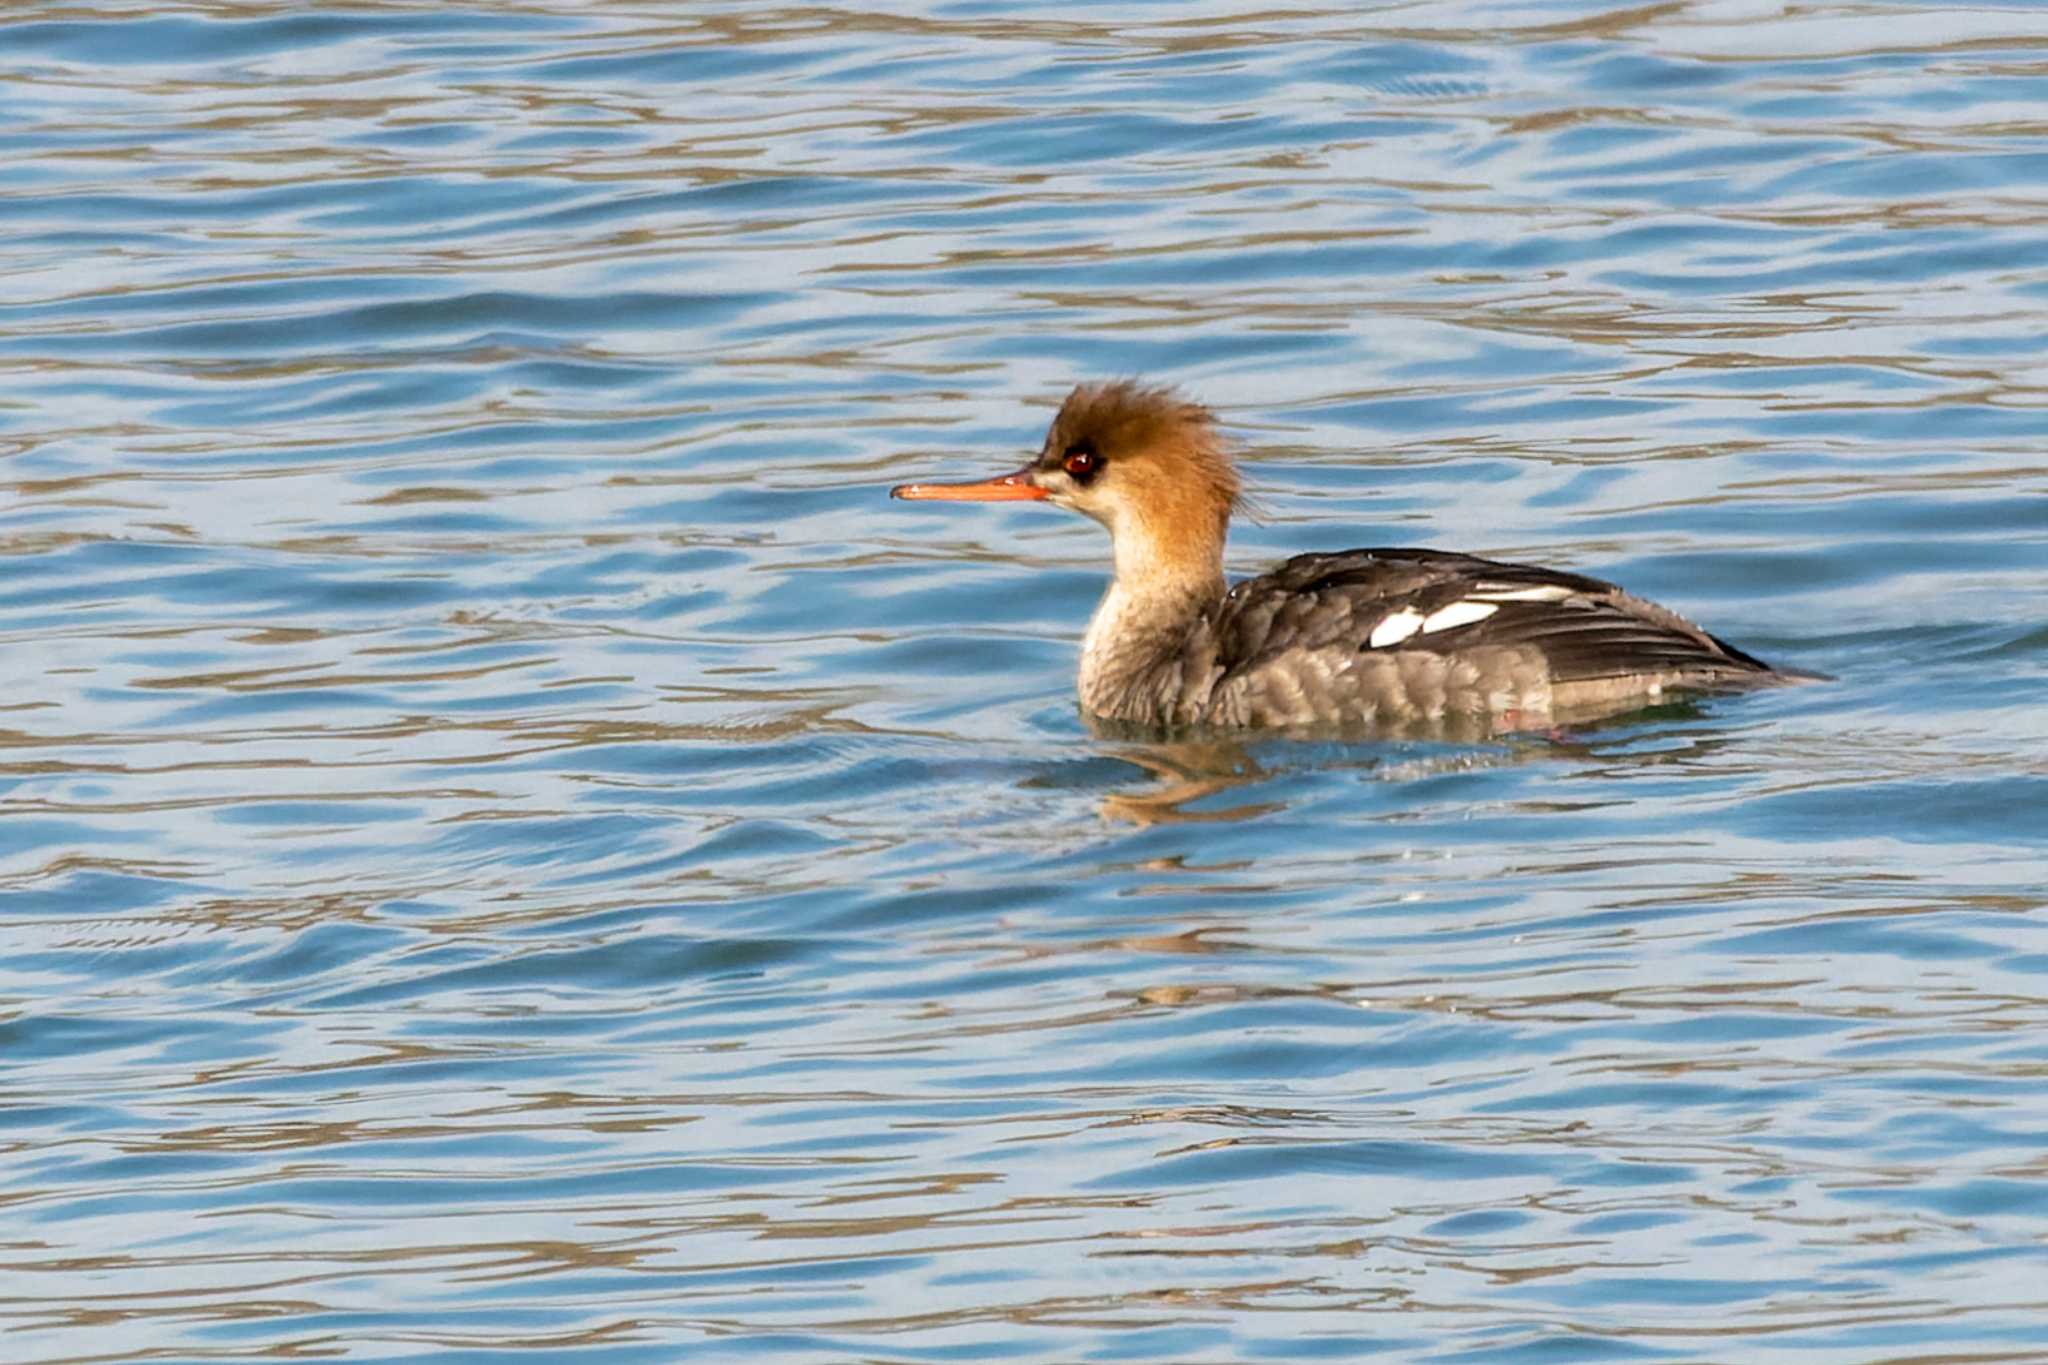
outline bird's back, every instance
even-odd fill
[[[1675,614],[1596,578],[1422,548],[1374,548],[1294,557],[1265,574],[1237,583],[1190,631],[1175,660],[1165,661],[1126,719],[1239,727],[1403,724],[1477,713],[1537,724],[1648,703],[1665,693],[1753,686],[1792,679]]]

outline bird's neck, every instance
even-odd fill
[[[1181,657],[1190,635],[1226,592],[1222,566],[1223,536],[1220,524],[1214,535],[1192,535],[1181,529],[1170,535],[1158,535],[1142,524],[1113,526],[1115,575],[1090,621],[1083,643],[1078,691],[1083,708],[1096,715],[1138,720],[1164,720],[1179,690]]]

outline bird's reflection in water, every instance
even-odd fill
[[[1282,809],[1284,803],[1269,801],[1198,810],[1186,809],[1191,804],[1264,778],[1267,774],[1242,744],[1226,741],[1163,742],[1152,746],[1119,745],[1115,755],[1151,773],[1159,785],[1142,790],[1110,793],[1102,798],[1100,808],[1104,819],[1146,826],[1171,823],[1232,822],[1251,819]]]
[[[1387,781],[1412,781],[1447,774],[1554,759],[1596,765],[1623,759],[1632,767],[1696,758],[1727,743],[1721,732],[1690,728],[1710,715],[1697,700],[1682,699],[1605,716],[1546,717],[1540,729],[1518,726],[1514,717],[1458,715],[1363,731],[1321,727],[1234,736],[1220,733],[1165,735],[1156,729],[1094,717],[1084,718],[1093,737],[1113,744],[1113,755],[1147,772],[1154,780],[1138,789],[1109,793],[1099,806],[1104,819],[1140,825],[1243,821],[1281,811],[1287,803],[1268,800],[1190,809],[1197,803],[1305,767],[1352,768]]]

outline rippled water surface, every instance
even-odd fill
[[[2014,3],[1001,6],[91,3],[0,14],[0,660],[0,1201],[0,1356],[8,1360],[851,1360],[1983,1361],[2048,1360],[2048,10]],[[1611,575],[1833,685],[1675,706],[1585,732],[1488,742],[1150,742],[1090,735],[1071,701],[1075,643],[1105,574],[1101,533],[1051,509],[891,504],[889,483],[1010,467],[1074,381],[1121,374],[1174,382],[1217,408],[1240,443],[1265,516],[1233,537],[1234,571],[1313,547],[1422,542]]]

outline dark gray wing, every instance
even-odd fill
[[[1372,548],[1299,556],[1254,579],[1239,583],[1225,596],[1214,623],[1216,655],[1228,675],[1249,671],[1289,652],[1338,649],[1445,652],[1495,646],[1522,646],[1539,651],[1557,683],[1678,672],[1709,682],[1772,673],[1770,666],[1705,632],[1684,618],[1602,580],[1555,570],[1424,549]]]

